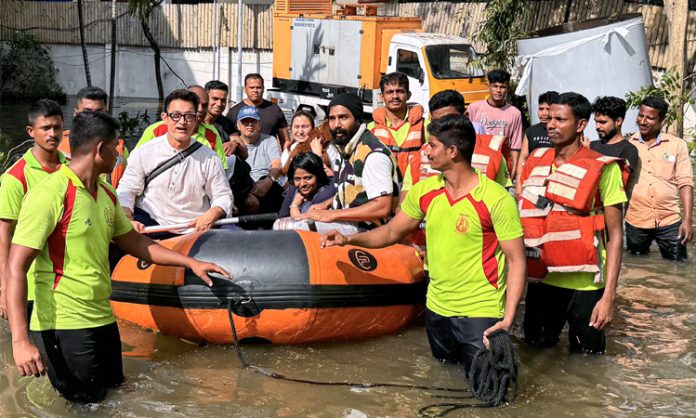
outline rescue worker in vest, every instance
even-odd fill
[[[471,164],[475,140],[474,128],[468,119],[459,115],[448,115],[432,123],[428,128],[430,133],[427,152],[431,165],[441,173],[423,180],[413,186],[395,216],[388,224],[368,232],[346,236],[334,230],[320,237],[322,247],[337,245],[353,245],[371,248],[379,248],[399,242],[427,217],[426,230],[430,278],[426,303],[426,329],[433,356],[439,360],[464,364],[465,371],[469,371],[474,354],[487,343],[486,337],[498,329],[510,331],[525,285],[525,262],[522,227],[514,199],[505,189],[474,169]]]
[[[9,277],[8,302],[13,354],[20,373],[25,376],[39,376],[47,371],[52,385],[67,400],[75,402],[98,402],[105,398],[107,389],[120,385],[124,381],[119,331],[109,301],[111,287],[108,254],[109,244],[112,240],[125,251],[146,262],[185,267],[190,269],[208,285],[213,285],[208,273],[214,272],[230,277],[226,271],[214,264],[200,261],[174,252],[135,232],[120,206],[113,188],[100,179],[100,175],[111,171],[117,160],[117,121],[104,113],[84,111],[76,115],[70,139],[73,153],[70,166],[63,165],[27,194],[20,214],[9,257]],[[35,261],[36,300],[29,329],[26,312],[27,268]]]
[[[332,137],[332,143],[340,149],[342,158],[337,178],[337,192],[330,210],[316,209],[302,215],[301,219],[312,219],[317,222],[328,223],[336,222],[342,231],[356,232],[360,229],[368,229],[382,223],[392,215],[398,198],[400,178],[398,168],[390,150],[371,133],[363,122],[363,107],[361,99],[353,93],[341,93],[330,102],[328,108],[329,125]]]
[[[407,103],[411,96],[408,77],[400,72],[393,72],[383,76],[380,81],[380,96],[385,105],[373,111],[373,122],[368,124],[368,129],[385,145],[390,149],[397,162],[398,168],[403,178],[410,160],[418,155],[420,149],[425,142],[424,127],[424,109],[419,103],[409,107]]]
[[[520,197],[520,215],[524,231],[529,282],[526,297],[524,323],[525,342],[549,348],[557,343],[565,323],[569,322],[569,338],[571,351],[602,354],[605,350],[605,328],[611,323],[622,253],[622,205],[627,199],[617,158],[604,156],[581,145],[583,133],[592,111],[590,102],[580,94],[569,92],[560,95],[551,106],[547,130],[553,148],[539,148],[530,154],[522,171],[522,193]]]
[[[512,186],[507,166],[501,149],[506,146],[503,136],[487,135],[482,126],[472,122],[476,133],[476,144],[475,144],[472,164],[489,178],[507,188]],[[447,115],[464,115],[465,109],[465,102],[463,96],[455,90],[447,90],[434,94],[429,102],[430,118],[426,122],[426,126],[434,121]],[[430,166],[427,156],[427,142],[420,150],[419,155],[412,159],[414,165],[410,165],[406,171],[401,191],[401,199],[403,199],[414,183],[427,176],[438,174]],[[430,136],[426,130],[426,139]]]
[[[202,87],[197,85],[187,86],[187,90],[194,93],[198,96],[199,102],[197,111],[196,122],[192,137],[197,141],[213,150],[220,157],[224,170],[228,169],[229,167],[222,140],[216,128],[212,125],[205,123],[209,101],[209,97],[207,91]],[[151,125],[144,131],[135,148],[137,148],[157,137],[167,134],[168,129],[164,119]]]
[[[63,116],[61,108],[56,102],[46,99],[41,99],[31,105],[28,114],[28,125],[25,130],[34,141],[34,145],[16,162],[8,169],[0,179],[0,317],[7,319],[7,263],[12,237],[19,215],[23,199],[27,192],[40,183],[51,173],[56,171],[60,166],[66,162],[66,157],[59,149],[63,133]],[[33,280],[28,280],[27,291],[27,308],[29,315],[32,309],[34,297],[34,285]],[[32,277],[34,268],[33,263],[30,268],[28,277]]]
[[[108,95],[103,89],[93,86],[89,86],[78,91],[75,107],[74,114],[84,111],[93,111],[106,113],[107,109]],[[117,149],[119,156],[116,164],[112,172],[107,174],[106,179],[115,189],[124,173],[127,164],[127,160],[129,156],[129,152],[123,139],[119,138]],[[60,145],[59,150],[65,154],[68,158],[70,157],[69,130],[63,132],[63,139]]]

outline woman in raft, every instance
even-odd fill
[[[340,152],[330,143],[331,139],[330,133],[326,122],[315,128],[314,115],[304,110],[298,110],[292,117],[290,128],[292,136],[292,140],[288,142],[281,155],[281,165],[283,168],[283,174],[288,175],[289,184],[292,184],[292,179],[289,175],[290,166],[296,155],[303,153],[312,152],[319,156],[322,160],[324,169],[329,177],[333,176],[333,171],[337,169],[338,165],[337,161],[340,160]]]
[[[293,158],[288,171],[288,177],[290,186],[284,200],[279,213],[279,217],[288,217],[297,218],[303,213],[308,212],[313,205],[323,204],[333,198],[336,192],[335,188],[331,183],[327,175],[324,170],[324,165],[321,158],[313,152],[299,153]]]

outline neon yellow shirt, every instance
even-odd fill
[[[433,312],[448,317],[457,316],[499,318],[504,317],[507,267],[499,242],[520,238],[523,234],[516,203],[506,189],[478,172],[479,184],[466,196],[456,201],[452,201],[446,190],[442,174],[427,178],[415,184],[401,204],[401,210],[412,219],[426,219],[426,243],[428,254],[430,277],[426,305]]]
[[[26,153],[5,172],[0,179],[0,219],[15,221],[19,218],[22,202],[27,192],[47,178],[52,172],[47,168],[42,166],[34,156],[30,148]],[[27,298],[30,302],[34,300],[34,264],[33,262],[27,273]],[[58,151],[58,157],[61,164],[65,164],[67,160],[65,156],[62,152]]]
[[[212,149],[221,159],[224,170],[229,167],[223,146],[222,140],[216,128],[212,125],[203,123],[199,126],[197,131],[193,133],[192,137],[200,143]],[[138,142],[134,148],[137,148],[155,138],[163,135],[167,133],[167,127],[164,121],[159,121],[146,128]]]
[[[110,306],[111,283],[107,249],[112,239],[132,231],[132,225],[126,217],[111,186],[100,179],[96,194],[92,195],[69,168],[63,165],[56,173],[52,174],[38,187],[29,191],[23,203],[12,243],[41,251],[35,260],[35,302],[31,320],[31,331],[41,331],[50,329],[63,330],[93,328],[113,323],[115,319]]]
[[[625,193],[620,168],[616,163],[612,163],[603,167],[599,187],[600,195],[604,206],[610,206],[627,202],[627,197]],[[558,287],[577,290],[597,290],[605,287],[604,281],[598,283],[594,283],[594,273],[589,273],[575,272],[569,273],[559,272],[547,273],[542,283]],[[606,266],[604,260],[606,260],[606,250],[600,239],[600,256],[602,260],[602,264],[605,268],[604,275],[606,275]]]

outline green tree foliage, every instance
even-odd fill
[[[625,97],[628,106],[637,108],[644,99],[650,96],[658,96],[662,98],[670,105],[665,120],[665,125],[668,126],[675,122],[682,123],[684,116],[678,113],[677,109],[686,103],[690,104],[694,104],[694,99],[690,97],[690,92],[686,91],[680,95],[680,88],[682,81],[675,66],[666,71],[660,81],[654,85],[644,87],[637,91],[627,93]]]
[[[49,50],[45,47],[32,35],[28,33],[17,31],[13,35],[10,41],[4,45],[0,45],[0,97],[8,99],[27,101],[44,98],[64,99],[65,95],[56,80],[57,70],[49,54]]]
[[[523,0],[489,0],[485,8],[485,19],[475,36],[476,41],[485,44],[487,53],[482,58],[482,62],[485,68],[495,68],[508,69],[512,68],[517,52],[516,41],[524,37],[525,33],[521,26],[528,9]]]

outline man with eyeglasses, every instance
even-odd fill
[[[134,149],[127,168],[117,190],[118,198],[126,214],[138,232],[142,232],[144,226],[188,223],[189,229],[176,232],[183,233],[193,230],[200,231],[210,229],[216,220],[227,216],[232,210],[232,194],[219,157],[209,148],[201,146],[156,177],[150,175],[166,161],[177,155],[183,156],[186,150],[196,143],[192,136],[197,123],[199,104],[199,97],[194,93],[183,89],[173,91],[165,100],[164,106],[165,112],[161,114],[167,132]],[[172,234],[162,234],[156,238],[164,238]]]
[[[197,95],[199,100],[195,120],[195,128],[193,132],[193,139],[210,148],[220,157],[224,169],[229,168],[221,136],[215,127],[205,122],[206,117],[208,113],[209,95],[203,87],[196,85],[192,85],[187,88],[188,91]],[[135,147],[135,149],[145,144],[155,138],[166,134],[168,130],[164,120],[151,124],[144,132]]]

